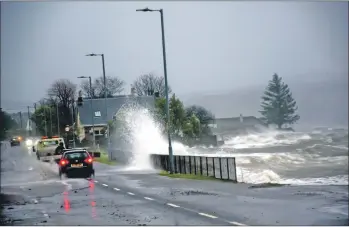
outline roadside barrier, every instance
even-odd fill
[[[187,156],[173,155],[174,163],[174,167],[175,173],[186,174],[190,174],[206,176],[213,177],[219,179],[232,181],[237,182],[236,166],[235,157],[218,157],[196,156]],[[162,170],[169,171],[169,155],[165,155],[151,154],[151,160],[154,167]]]

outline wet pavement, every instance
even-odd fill
[[[33,153],[24,148],[12,147],[1,151],[2,155],[1,192],[7,195],[12,195],[10,204],[5,204],[3,213],[17,225],[242,225],[348,225],[348,186],[308,186],[265,188],[253,188],[246,184],[237,184],[214,181],[203,181],[179,179],[173,179],[159,176],[153,171],[125,171],[123,167],[95,163],[96,175],[94,179],[59,179],[56,165],[37,161]]]
[[[30,151],[23,147],[2,147],[1,152],[2,161],[1,166],[2,215],[5,216],[5,222],[9,225],[222,225],[226,224],[224,221],[214,218],[199,214],[194,211],[187,210],[165,201],[157,201],[130,193],[127,191],[116,190],[97,183],[93,180],[81,179],[59,179],[57,172],[57,166],[54,164],[40,162],[35,159],[35,155]]]

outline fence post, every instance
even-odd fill
[[[215,159],[216,158],[212,157],[213,165],[213,170],[214,178],[216,178],[215,167]]]
[[[207,176],[209,176],[208,167],[208,157],[206,157],[206,168]]]
[[[177,173],[177,156],[174,155],[174,172]],[[169,166],[170,166],[170,165],[169,164]]]
[[[203,175],[202,161],[202,157],[200,155],[200,174]]]
[[[197,165],[196,160],[196,156],[194,156],[194,165],[195,171],[195,175],[197,175],[197,166],[196,163]]]
[[[184,174],[187,174],[186,169],[186,165],[187,167],[186,162],[186,156],[183,156],[184,160]]]
[[[221,158],[219,158],[219,166],[220,174],[220,178],[223,179],[222,176],[222,167]]]
[[[234,172],[235,181],[238,182],[237,177],[237,170],[235,157],[233,157]],[[242,173],[242,168],[241,171]]]
[[[231,158],[226,158],[227,170],[227,175],[228,181],[230,179],[229,166],[229,159]]]
[[[189,171],[191,175],[192,173],[192,169],[191,160],[191,156],[189,156]]]
[[[182,161],[181,157],[183,156],[178,156],[179,162],[179,172],[181,175],[182,171]]]

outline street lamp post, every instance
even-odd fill
[[[56,107],[57,121],[57,131],[59,137],[60,135],[60,126],[59,113],[59,109],[58,102],[56,102]]]
[[[52,115],[51,106],[49,110],[50,118],[50,128],[51,136],[53,136],[53,128],[52,119]]]
[[[173,174],[174,172],[174,166],[173,153],[171,141],[170,128],[170,123],[169,104],[168,84],[167,73],[166,53],[165,42],[164,22],[163,13],[163,9],[159,9],[155,10],[147,8],[143,8],[145,9],[138,9],[135,11],[142,12],[160,12],[161,26],[162,36],[162,40],[163,60],[164,73],[165,83],[166,103],[167,124],[167,129],[169,148],[169,153],[170,169],[170,173]]]
[[[105,106],[105,112],[104,117],[107,125],[107,129],[108,135],[107,133],[108,139],[108,147],[110,143],[110,135],[109,130],[108,117],[107,110],[108,112],[107,103],[107,91],[106,82],[105,67],[104,54],[98,54],[92,53],[90,54],[85,55],[88,56],[101,56],[102,60],[103,79],[104,89]]]
[[[73,139],[72,137],[73,141],[73,147],[74,149],[76,145],[75,142],[75,137],[74,128],[76,127],[76,123],[74,126],[74,101],[72,104],[72,112],[71,116],[72,122],[72,133]]]
[[[91,113],[92,124],[93,138],[93,149],[95,149],[96,148],[95,143],[95,138],[94,121],[94,116],[93,107],[93,103],[92,98],[93,100],[92,93],[92,83],[90,75],[89,77],[84,76],[81,76],[77,78],[83,79],[87,79],[87,78],[89,79],[90,95],[91,107],[90,105]]]
[[[43,111],[44,116],[45,130],[45,136],[48,136],[47,122],[46,118],[47,120],[46,115],[46,108],[44,108]]]

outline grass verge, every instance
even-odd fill
[[[236,182],[230,180],[222,179],[206,176],[190,174],[178,174],[180,173],[171,174],[168,172],[163,170],[158,174],[161,176],[165,176],[171,178],[192,179],[190,180],[211,180],[216,181],[236,183]],[[289,186],[286,184],[268,183],[262,183],[264,184],[252,185],[248,187],[249,189],[266,188],[278,187]]]
[[[101,154],[100,157],[98,157],[94,158],[94,161],[99,162],[105,164],[112,165],[116,165],[116,162],[114,161],[110,161],[108,155],[105,151],[101,150],[100,149]]]
[[[177,173],[171,174],[169,172],[162,170],[159,174],[160,176],[164,176],[172,178],[193,179],[191,180],[211,180],[226,181],[224,180],[219,179],[212,177],[199,175],[191,174],[181,174]]]
[[[272,183],[264,183],[262,184],[261,184],[249,186],[249,189],[261,188],[265,188],[278,187],[288,186],[288,184],[284,184]]]

